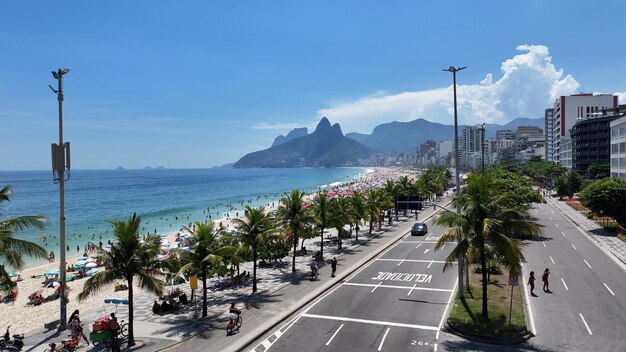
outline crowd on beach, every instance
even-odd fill
[[[18,293],[12,302],[1,306],[0,313],[0,321],[11,321],[14,330],[22,333],[39,328],[58,317],[59,303],[48,303],[54,301],[58,302],[59,296],[58,271],[54,277],[54,270],[58,269],[60,263],[54,261],[57,257],[51,252],[51,263],[29,268],[19,273]],[[108,246],[101,243],[86,245],[82,254],[79,247],[77,255],[66,257],[66,266],[70,280],[67,284],[69,292],[65,298],[68,302],[68,311],[87,307],[104,311],[104,299],[125,299],[127,294],[124,290],[125,286],[123,282],[117,283],[108,290],[102,290],[78,303],[76,297],[83,289],[88,270],[101,270],[106,263],[99,262],[96,258],[97,251]],[[227,203],[229,211],[223,214],[216,214],[213,206],[203,211],[204,219],[191,219],[185,215],[175,215],[173,220],[179,222],[179,230],[171,232],[163,236],[162,248],[164,256],[168,249],[175,247],[185,248],[189,245],[187,238],[189,234],[184,228],[194,229],[193,221],[215,221],[216,225],[233,231],[232,219],[244,217],[244,206],[263,200],[267,211],[274,209],[279,205],[280,194],[276,194],[254,199],[243,200]],[[396,182],[403,176],[407,176],[411,179],[415,179],[420,175],[416,170],[380,168],[360,175],[350,182],[323,187],[307,195],[310,201],[317,192],[325,191],[332,196],[366,191],[367,189],[382,187],[389,180]]]

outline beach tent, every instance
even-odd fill
[[[86,264],[85,267],[89,269],[97,267],[97,264],[93,262],[90,262]]]
[[[44,274],[44,275],[49,276],[59,275],[60,271],[59,269],[48,269]]]
[[[87,276],[91,276],[98,272],[100,270],[97,268],[93,268],[89,270],[84,274]]]
[[[8,275],[9,277],[13,277],[17,276],[16,272],[9,272]]]

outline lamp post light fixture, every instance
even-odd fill
[[[460,167],[459,162],[458,129],[457,107],[456,84],[456,73],[466,68],[467,67],[457,67],[451,66],[443,71],[453,72],[453,91],[454,113],[454,129],[455,161],[455,176],[456,190],[457,198],[460,194]],[[463,271],[463,259],[461,254],[457,259],[459,288],[458,293],[459,298],[464,298]],[[461,213],[461,208],[459,203],[457,201],[457,213]]]
[[[66,259],[65,217],[64,202],[64,195],[65,171],[67,170],[69,180],[70,160],[70,146],[69,142],[63,142],[62,107],[63,98],[62,81],[62,77],[69,72],[69,69],[65,68],[57,71],[52,71],[53,77],[57,80],[58,86],[56,90],[49,84],[50,89],[57,95],[58,104],[59,126],[59,144],[51,144],[52,159],[53,179],[54,183],[58,183],[60,192],[60,213],[59,217],[60,223],[60,250],[59,273],[60,318],[58,330],[66,330],[67,313],[66,298],[66,269],[65,265]]]

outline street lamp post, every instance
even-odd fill
[[[456,190],[457,198],[460,194],[460,179],[458,133],[457,103],[456,88],[456,73],[461,70],[465,69],[467,67],[457,67],[451,66],[443,71],[453,72],[453,91],[454,113],[454,129],[455,161],[455,174]],[[458,294],[459,298],[464,298],[463,271],[463,259],[461,253],[457,259],[459,289]],[[460,203],[457,202],[457,213],[461,213]]]
[[[66,269],[65,265],[66,259],[65,218],[64,197],[65,170],[70,171],[70,151],[69,142],[63,143],[62,106],[63,99],[62,82],[62,77],[69,72],[69,69],[65,68],[57,71],[52,71],[52,75],[57,80],[58,86],[56,90],[49,84],[50,89],[57,95],[59,120],[59,144],[51,144],[52,155],[53,181],[59,184],[60,196],[60,252],[59,273],[60,287],[59,285],[60,301],[60,320],[58,330],[60,331],[66,329],[67,316],[65,295],[66,291]]]

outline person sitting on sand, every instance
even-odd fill
[[[161,308],[161,306],[155,298],[152,308],[153,314],[158,314]]]

